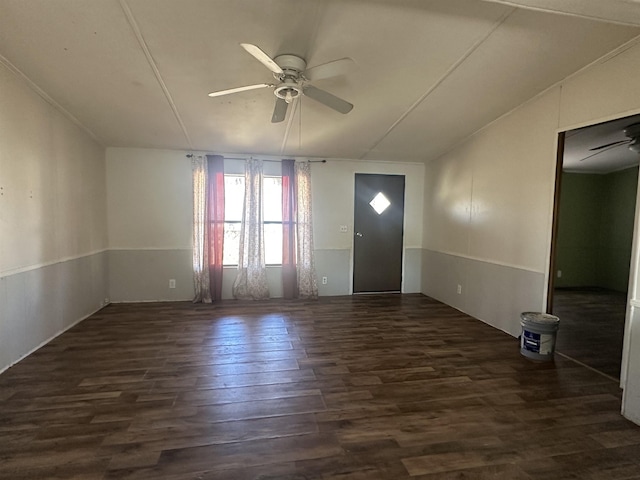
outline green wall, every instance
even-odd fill
[[[555,287],[600,287],[625,292],[627,291],[638,177],[638,166],[625,170],[604,175],[594,174],[563,173],[562,179],[557,247],[556,268],[562,272],[562,278],[556,278]]]

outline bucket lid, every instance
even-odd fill
[[[535,312],[524,312],[520,314],[523,321],[528,321],[533,323],[544,324],[556,324],[560,321],[559,317],[550,314]]]

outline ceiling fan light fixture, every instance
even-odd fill
[[[294,83],[285,83],[280,85],[276,88],[274,92],[277,97],[282,99],[290,104],[293,100],[301,95],[302,91],[301,87]]]

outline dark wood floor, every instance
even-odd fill
[[[553,313],[560,318],[560,326],[557,336],[556,350],[573,358],[614,378],[620,377],[624,330],[626,303],[627,294],[604,289],[589,288],[587,289],[558,289],[554,290],[553,307]]]
[[[230,302],[215,307],[182,303],[112,305],[78,325],[0,376],[0,477],[4,479],[223,479],[227,480],[502,479],[640,479],[640,428],[620,417],[620,392],[616,383],[559,355],[555,362],[535,363],[519,355],[518,340],[420,294],[323,298],[317,302],[274,301],[245,304]]]

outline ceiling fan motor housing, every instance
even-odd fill
[[[278,66],[280,66],[287,76],[289,70],[292,75],[299,76],[306,68],[306,64],[305,60],[299,57],[294,55],[287,55],[280,55],[274,58],[274,60]]]
[[[302,88],[300,84],[300,78],[302,73],[306,68],[306,64],[305,60],[294,55],[280,55],[273,60],[283,69],[283,74],[280,75],[274,74],[274,76],[283,82],[276,87],[274,92],[277,97],[283,99],[288,103],[302,94]]]

